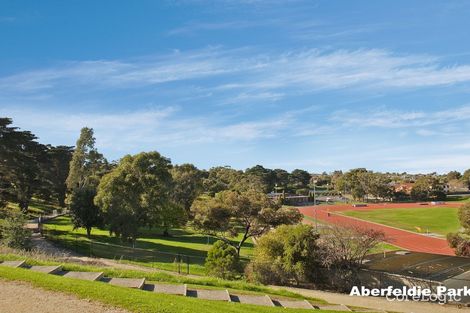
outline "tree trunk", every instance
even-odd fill
[[[59,194],[58,197],[59,206],[62,208],[65,208],[65,194]]]
[[[18,204],[19,207],[22,213],[27,213],[29,205],[29,202],[27,201],[20,201]]]
[[[169,229],[167,228],[166,227],[163,231],[163,236],[166,237],[170,237]]]
[[[91,236],[91,232],[92,228],[90,227],[86,227],[87,238],[90,238]]]

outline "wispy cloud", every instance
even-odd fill
[[[278,24],[278,20],[263,19],[258,21],[252,20],[239,20],[220,22],[196,22],[196,21],[188,23],[180,27],[175,28],[167,32],[167,35],[171,36],[193,34],[201,32],[211,31],[234,30],[241,30],[250,28],[271,26],[275,24]]]
[[[54,67],[24,72],[0,78],[0,93],[16,92],[31,93],[72,89],[78,86],[86,86],[92,89],[103,88],[112,89],[134,88],[189,81],[194,85],[220,96],[243,101],[243,99],[276,101],[283,97],[293,94],[307,94],[315,91],[353,88],[358,89],[405,89],[436,86],[445,86],[470,82],[470,65],[465,64],[449,66],[441,63],[438,57],[422,55],[399,55],[385,50],[343,50],[331,51],[311,50],[274,54],[256,53],[256,49],[225,50],[220,48],[210,48],[200,51],[176,52],[151,58],[128,60],[103,60],[72,62],[60,64]]]
[[[470,121],[470,105],[466,105],[444,110],[427,112],[423,111],[414,111],[392,110],[384,108],[359,112],[355,112],[350,110],[345,110],[337,111],[332,115],[331,120],[344,126],[363,127],[396,128],[418,128],[417,133],[421,135],[429,135],[435,133],[428,130],[423,129],[423,127],[430,126],[434,126],[446,124],[451,124],[464,121]]]
[[[206,116],[181,117],[179,107],[167,107],[136,111],[105,114],[101,113],[68,114],[51,111],[43,111],[32,109],[0,109],[0,116],[8,116],[13,117],[15,125],[32,130],[40,136],[53,137],[62,140],[66,139],[68,144],[73,144],[70,140],[78,135],[80,128],[86,126],[94,128],[98,139],[98,146],[105,149],[113,155],[140,149],[154,149],[159,146],[172,146],[193,145],[203,143],[221,143],[245,141],[255,141],[261,139],[272,138],[289,129],[296,120],[295,113],[284,113],[268,118],[261,118],[250,121],[237,121],[231,122],[226,117],[219,115],[217,119]]]

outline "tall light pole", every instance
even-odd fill
[[[314,180],[313,183],[314,184],[313,187],[314,190],[313,191],[314,208],[315,227],[315,230],[318,231],[318,224],[317,217],[316,200],[316,186],[317,180]]]

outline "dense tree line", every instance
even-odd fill
[[[227,167],[215,167],[208,170],[201,170],[191,164],[173,165],[170,160],[156,152],[145,152],[134,155],[127,155],[117,162],[110,163],[96,148],[93,129],[83,127],[75,147],[40,144],[35,135],[12,126],[12,119],[0,117],[0,206],[10,202],[17,203],[22,212],[26,212],[33,197],[54,202],[69,207],[74,227],[84,227],[89,237],[93,227],[105,227],[121,239],[135,242],[141,227],[161,227],[166,236],[170,228],[188,223],[202,232],[215,236],[233,248],[239,254],[241,246],[249,237],[259,237],[278,225],[298,223],[302,218],[297,211],[281,207],[281,203],[268,197],[267,193],[311,195],[311,189],[315,187],[329,194],[348,196],[356,200],[372,200],[386,201],[406,197],[414,201],[446,199],[445,186],[450,183],[470,189],[470,169],[464,172],[452,171],[444,175],[432,174],[381,173],[359,168],[345,172],[337,171],[330,173],[312,174],[299,168],[289,172],[282,169],[271,169],[258,165],[242,171]],[[408,194],[396,190],[396,184],[412,183],[413,187]],[[238,242],[233,238],[241,233]]]
[[[61,206],[65,206],[65,198],[66,192],[65,179],[68,175],[70,158],[72,153],[72,147],[64,146],[55,146],[40,144],[37,140],[36,136],[28,131],[23,131],[15,127],[11,126],[12,120],[8,118],[0,118],[0,201],[5,204],[7,201],[16,202],[22,211],[26,212],[33,196],[36,196],[46,200],[55,199]]]

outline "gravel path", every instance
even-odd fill
[[[350,306],[364,307],[369,309],[381,311],[411,313],[459,313],[470,312],[470,308],[458,308],[457,306],[449,305],[441,305],[432,303],[416,302],[393,302],[389,301],[384,298],[374,297],[362,297],[350,296],[346,294],[337,293],[322,291],[297,288],[285,287],[269,286],[275,289],[284,289],[309,297],[321,298],[331,303],[338,303]]]
[[[61,313],[65,312],[72,313],[129,313],[127,311],[120,309],[105,306],[97,302],[84,299],[79,299],[73,296],[61,293],[53,292],[33,287],[28,284],[20,282],[13,282],[0,280],[0,312],[5,313]]]

